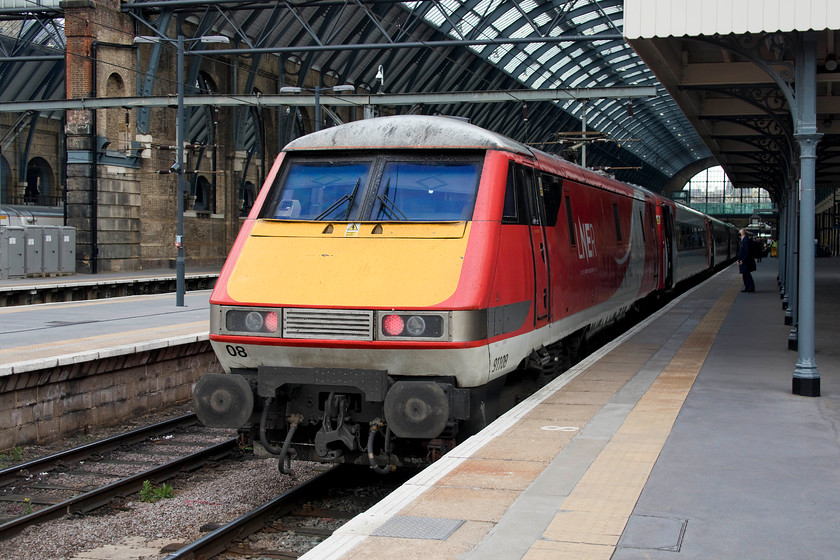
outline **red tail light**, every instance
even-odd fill
[[[265,329],[269,332],[273,333],[277,331],[278,323],[278,318],[277,313],[273,312],[268,312],[265,316]]]
[[[384,334],[388,336],[398,336],[403,332],[405,324],[403,319],[398,315],[388,315],[383,318],[382,326]]]

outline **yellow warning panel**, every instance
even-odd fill
[[[534,545],[523,558],[523,560],[555,560],[558,558],[573,558],[576,560],[610,560],[614,551],[614,546],[610,545],[600,545],[587,543],[569,542],[537,541]]]

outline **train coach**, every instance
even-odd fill
[[[730,228],[640,187],[624,184],[462,121],[445,117],[393,116],[348,123],[299,138],[281,151],[232,249],[211,297],[210,340],[224,371],[204,375],[193,390],[197,416],[207,425],[237,428],[278,458],[281,472],[289,472],[291,457],[320,461],[366,463],[379,470],[427,463],[491,421],[516,400],[514,387],[542,385],[563,371],[585,339],[649,299],[728,260]]]

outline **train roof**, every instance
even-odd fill
[[[489,131],[456,118],[435,116],[411,115],[398,115],[356,121],[329,128],[295,139],[285,147],[283,151],[318,150],[390,149],[410,148],[414,149],[433,148],[486,149],[502,150],[534,157],[533,151],[526,146],[499,134]]]
[[[542,166],[555,170],[568,178],[589,185],[639,198],[646,194],[655,197],[659,195],[636,185],[630,185],[571,163],[559,156],[534,149],[502,135],[482,128],[455,117],[416,115],[396,115],[355,121],[329,128],[303,136],[292,141],[283,150],[287,152],[318,150],[400,149],[461,149],[500,150],[522,155],[538,162]]]

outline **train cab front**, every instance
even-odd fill
[[[233,427],[247,433],[286,468],[293,449],[298,458],[322,461],[368,463],[376,469],[432,461],[453,446],[466,427],[482,419],[482,393],[488,384],[488,290],[498,239],[498,222],[486,218],[493,211],[500,215],[504,193],[493,189],[506,178],[507,158],[487,149],[499,141],[495,135],[452,120],[404,119],[350,124],[295,140],[280,157],[234,245],[212,295],[210,340],[225,373],[206,374],[195,387],[194,400],[199,417],[207,425]],[[429,150],[429,146],[463,142],[467,147]],[[335,148],[349,141],[374,147]],[[403,145],[382,149],[382,138]]]

